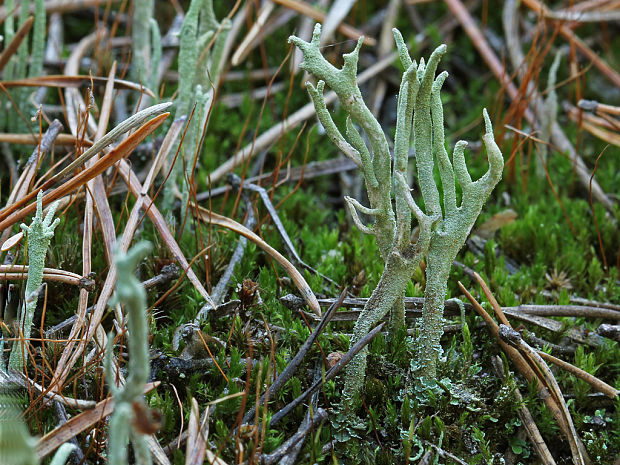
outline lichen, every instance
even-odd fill
[[[127,446],[131,438],[137,464],[151,464],[151,458],[144,435],[134,429],[135,411],[147,411],[144,405],[143,391],[150,374],[150,366],[148,340],[148,326],[145,290],[134,274],[134,270],[140,260],[153,249],[149,242],[140,242],[124,254],[118,251],[115,255],[115,262],[117,269],[117,276],[115,301],[124,304],[127,316],[129,355],[130,355],[127,380],[121,388],[117,387],[113,361],[112,343],[115,337],[110,335],[106,352],[105,364],[107,381],[114,398],[115,406],[109,426],[108,463],[112,465],[127,465]]]
[[[365,104],[356,82],[357,64],[362,37],[352,53],[344,55],[344,66],[338,70],[325,59],[319,50],[321,26],[317,23],[310,44],[294,36],[288,39],[303,51],[304,60],[300,66],[320,79],[316,87],[307,82],[307,87],[320,121],[334,144],[362,170],[371,207],[365,207],[356,200],[346,197],[346,203],[356,225],[364,232],[375,236],[385,267],[381,278],[356,323],[351,343],[356,343],[382,318],[390,311],[391,337],[404,323],[404,290],[423,257],[427,261],[425,300],[418,349],[420,376],[424,381],[435,378],[437,361],[441,351],[442,317],[448,277],[451,264],[464,242],[490,193],[501,177],[504,158],[494,140],[491,123],[487,111],[483,112],[486,132],[482,139],[488,152],[489,170],[478,181],[472,181],[467,169],[464,156],[465,142],[457,141],[451,161],[445,148],[443,113],[440,91],[447,76],[446,71],[435,77],[437,66],[446,49],[445,45],[438,46],[426,64],[422,58],[419,65],[410,57],[399,30],[393,30],[401,62],[405,70],[399,90],[393,165],[386,136],[379,123]],[[366,351],[362,351],[349,365],[346,371],[342,410],[350,412],[354,410],[365,375]],[[346,136],[341,134],[326,107],[323,95],[325,83],[334,91],[348,115]],[[426,211],[422,211],[411,195],[407,181],[408,157],[412,136],[416,156],[417,176]],[[438,187],[432,174],[436,165],[439,171],[443,193],[443,210]],[[417,242],[412,243],[412,214],[416,219],[420,230]],[[372,226],[363,225],[357,210],[375,219]],[[457,207],[456,180],[463,192],[461,205]],[[364,130],[369,142],[367,147],[355,126]]]
[[[60,220],[53,217],[59,202],[51,205],[44,219],[43,214],[42,201],[43,193],[40,191],[37,197],[37,204],[36,213],[30,226],[24,224],[20,226],[27,236],[29,265],[25,293],[25,301],[19,313],[20,332],[10,354],[9,363],[9,369],[21,371],[28,358],[28,351],[23,350],[31,334],[31,330],[38,299],[38,292],[43,280],[43,274],[47,250],[55,229]]]

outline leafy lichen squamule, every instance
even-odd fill
[[[308,82],[307,87],[320,121],[334,144],[359,167],[364,175],[370,206],[366,207],[347,196],[346,203],[356,225],[364,232],[375,236],[385,267],[381,278],[356,323],[351,345],[363,338],[374,325],[390,311],[390,336],[404,324],[404,290],[423,257],[427,260],[425,303],[418,347],[421,378],[429,381],[435,377],[437,361],[441,350],[439,343],[442,331],[443,305],[451,263],[463,244],[490,193],[501,177],[504,158],[494,140],[491,123],[485,109],[483,113],[486,132],[482,138],[488,153],[489,169],[483,177],[474,182],[468,173],[464,156],[465,142],[457,141],[451,161],[445,148],[442,105],[439,93],[448,73],[435,74],[439,61],[446,51],[446,45],[438,46],[426,64],[422,58],[419,64],[412,60],[399,31],[393,31],[404,72],[398,98],[396,134],[394,144],[394,161],[392,165],[387,138],[378,122],[364,102],[356,80],[358,57],[362,38],[351,53],[344,55],[344,66],[339,70],[324,59],[319,49],[321,26],[317,23],[310,43],[293,36],[288,39],[303,51],[304,60],[300,66],[320,79],[316,87]],[[362,351],[347,367],[343,396],[344,410],[352,411],[363,382],[366,364],[366,352]],[[325,83],[334,91],[349,116],[345,136],[340,132],[326,107],[323,95]],[[408,155],[413,136],[418,179],[426,211],[422,211],[411,195],[407,181]],[[438,188],[433,176],[436,163],[439,171],[443,193],[443,210]],[[417,242],[412,244],[412,215],[417,220],[420,230]],[[356,211],[364,213],[374,219],[372,226],[363,225]],[[463,190],[461,205],[457,207],[456,180]],[[365,132],[369,142],[367,146],[358,131],[357,126]]]

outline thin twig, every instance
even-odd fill
[[[321,320],[315,329],[304,343],[295,356],[280,375],[276,379],[261,397],[258,403],[247,412],[240,424],[246,424],[254,415],[256,410],[264,401],[265,397],[272,398],[287,381],[292,377],[299,367],[302,361],[319,336],[331,319],[345,297],[347,290],[345,289],[341,294],[337,301],[326,311]]]
[[[358,353],[376,337],[382,329],[385,323],[382,323],[377,326],[350,348],[348,352],[344,354],[340,360],[329,370],[321,380],[317,381],[293,401],[275,414],[271,419],[270,426],[274,426],[305,400],[309,396],[318,390],[326,382],[334,378],[353,358]]]

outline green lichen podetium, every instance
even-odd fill
[[[154,12],[154,0],[136,0],[134,3],[134,9],[132,17],[132,39],[133,49],[131,75],[136,82],[140,82],[151,89],[157,94],[159,82],[158,79],[158,72],[162,54],[161,37],[161,33],[157,21],[153,18]],[[149,98],[142,95],[142,98]]]
[[[39,465],[37,450],[38,440],[30,434],[21,414],[19,391],[11,376],[0,372],[0,464],[5,465]],[[72,443],[65,443],[59,447],[49,465],[63,465],[75,447]]]
[[[192,0],[181,27],[178,60],[179,82],[175,118],[191,117],[182,149],[183,157],[176,160],[171,175],[172,182],[167,182],[164,188],[164,210],[170,211],[173,205],[177,189],[181,191],[182,205],[186,205],[190,190],[188,184],[193,174],[194,158],[198,156],[201,144],[208,122],[208,118],[218,82],[224,54],[224,48],[231,25],[229,18],[223,19],[221,23],[217,21],[213,8],[213,0]],[[170,163],[172,163],[177,151],[176,146],[170,153]]]
[[[38,192],[36,213],[29,227],[22,223],[21,227],[27,236],[29,265],[25,293],[25,302],[20,311],[19,318],[21,332],[12,349],[9,359],[9,369],[18,371],[22,371],[28,358],[28,351],[23,351],[31,334],[31,329],[38,298],[38,290],[42,283],[47,250],[55,229],[59,222],[58,218],[52,221],[58,202],[51,205],[45,218],[43,218],[42,199],[42,192]]]
[[[404,323],[404,291],[421,259],[427,257],[425,301],[418,343],[419,376],[426,381],[435,379],[438,359],[441,352],[440,339],[442,332],[444,298],[447,290],[447,281],[452,262],[465,241],[487,198],[502,176],[503,157],[494,140],[491,123],[486,110],[483,112],[486,132],[482,139],[488,152],[489,170],[478,181],[472,181],[466,166],[464,154],[466,143],[461,140],[455,145],[451,162],[445,147],[442,104],[439,93],[448,73],[435,74],[440,58],[446,53],[446,45],[441,45],[432,53],[428,63],[412,61],[399,31],[393,30],[401,62],[405,70],[399,90],[393,165],[391,161],[388,141],[379,123],[365,104],[356,81],[358,56],[362,41],[361,37],[353,52],[344,55],[343,69],[334,68],[320,53],[319,46],[321,27],[317,23],[310,43],[293,36],[288,39],[303,51],[304,59],[301,67],[320,79],[316,87],[308,83],[307,88],[321,122],[330,138],[344,154],[357,164],[364,176],[370,204],[369,208],[350,198],[345,198],[355,223],[363,232],[375,235],[385,267],[381,278],[356,323],[351,343],[356,343],[382,318],[390,311],[390,335]],[[366,352],[361,352],[347,367],[343,396],[344,408],[348,409],[356,403],[365,376]],[[325,83],[334,91],[349,117],[345,137],[339,131],[325,105],[323,91]],[[412,136],[416,156],[417,176],[426,211],[422,211],[412,197],[407,183],[408,155]],[[436,163],[443,188],[443,211],[438,188],[432,175]],[[375,218],[372,227],[362,225],[356,210]],[[412,213],[417,220],[420,230],[417,242],[412,243]],[[462,203],[457,207],[455,178],[462,188]],[[368,147],[364,142],[355,126],[362,128],[368,139]]]
[[[114,398],[115,406],[109,425],[108,465],[127,465],[127,445],[131,438],[137,465],[152,464],[151,456],[145,436],[132,427],[134,416],[134,404],[144,404],[143,391],[150,374],[146,296],[144,288],[134,274],[137,264],[153,249],[149,242],[139,242],[125,254],[117,251],[114,258],[117,269],[116,301],[124,305],[127,317],[129,356],[128,376],[124,385],[120,389],[116,385],[116,378],[113,366],[113,336],[109,334],[109,341],[106,349],[105,366],[107,381]]]

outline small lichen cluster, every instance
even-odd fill
[[[5,66],[2,75],[2,79],[7,81],[15,79],[22,79],[28,77],[40,77],[43,73],[43,65],[46,40],[46,13],[44,0],[23,0],[19,8],[18,29],[28,20],[32,4],[34,11],[34,19],[32,27],[32,40],[24,39],[20,45],[16,53]],[[30,103],[29,96],[31,92],[27,89],[10,90],[11,98],[0,96],[0,104],[3,108],[0,112],[0,128],[5,127],[12,132],[27,132],[26,124],[22,118],[10,118],[14,113],[14,106],[22,111],[25,109],[34,112],[35,108]],[[16,33],[14,14],[9,14],[4,21],[4,46],[8,47]],[[15,0],[6,0],[4,4],[7,12],[12,12],[16,9]]]
[[[28,351],[24,350],[30,338],[33,320],[37,305],[39,293],[39,289],[42,284],[47,250],[55,229],[60,220],[53,218],[58,202],[51,205],[45,217],[43,217],[42,198],[42,192],[38,192],[36,213],[30,226],[24,224],[20,226],[27,236],[29,266],[25,292],[25,300],[18,315],[19,328],[20,334],[16,335],[16,340],[11,351],[9,362],[9,369],[22,371],[28,357]]]
[[[117,277],[115,301],[124,305],[127,317],[129,356],[128,376],[125,383],[121,388],[117,387],[113,361],[112,343],[114,338],[110,335],[106,352],[105,365],[107,382],[113,395],[115,406],[109,425],[108,465],[127,465],[127,445],[131,439],[137,464],[148,464],[152,462],[145,436],[134,428],[136,411],[143,412],[147,410],[144,404],[143,390],[150,374],[150,366],[148,340],[148,326],[145,290],[134,274],[135,266],[153,249],[149,242],[142,242],[137,244],[125,254],[117,251],[115,255],[115,264],[117,268]]]
[[[308,82],[307,87],[320,121],[334,144],[362,170],[371,207],[366,207],[350,197],[345,199],[355,223],[362,231],[375,236],[385,267],[381,278],[356,323],[351,344],[355,344],[382,318],[390,312],[389,332],[393,336],[398,328],[404,326],[404,291],[421,260],[427,259],[425,299],[418,343],[419,376],[424,380],[434,379],[441,349],[442,317],[448,277],[452,262],[465,241],[487,198],[502,176],[503,157],[494,140],[491,122],[485,109],[483,113],[486,132],[482,138],[488,153],[489,169],[478,181],[472,181],[466,166],[464,153],[467,142],[457,141],[451,161],[445,148],[442,101],[439,94],[448,73],[435,74],[440,58],[446,53],[446,45],[441,45],[433,52],[427,64],[422,58],[419,64],[412,60],[399,31],[393,30],[401,62],[405,70],[399,90],[393,163],[387,138],[379,123],[365,104],[356,81],[358,58],[362,37],[353,52],[344,55],[343,69],[338,69],[325,60],[319,49],[321,27],[317,23],[310,43],[293,36],[289,40],[302,50],[304,57],[301,67],[320,79],[316,87]],[[344,408],[350,410],[357,401],[364,377],[366,364],[366,352],[362,351],[349,365],[345,374]],[[340,132],[326,107],[323,95],[325,83],[334,91],[348,115],[345,136]],[[419,185],[425,208],[424,212],[412,197],[407,181],[408,159],[412,137]],[[416,218],[419,229],[418,241],[412,243],[412,214]],[[363,225],[356,211],[372,217],[374,221],[372,226]],[[438,169],[443,195],[443,206],[433,172]],[[462,189],[462,202],[457,206],[456,180]],[[366,134],[367,145],[358,128]]]
[[[172,182],[166,183],[164,194],[164,205],[170,208],[175,196],[175,191],[179,185],[185,205],[189,194],[187,183],[191,176],[194,165],[193,160],[198,154],[206,126],[209,110],[212,103],[221,69],[225,43],[230,29],[230,20],[226,18],[221,23],[217,21],[213,8],[213,0],[192,0],[181,28],[178,60],[179,66],[179,82],[176,114],[176,118],[192,116],[185,136],[181,154],[176,160],[171,176]],[[176,150],[171,150],[170,155],[171,164],[176,154]]]

